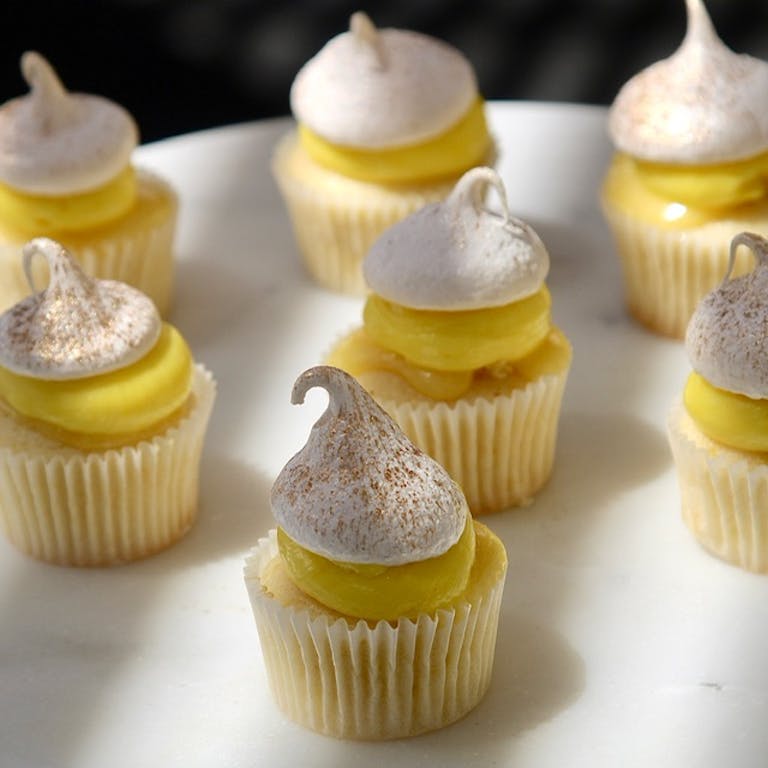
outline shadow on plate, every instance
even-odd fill
[[[244,554],[274,525],[269,500],[272,479],[259,469],[227,456],[216,455],[205,457],[201,467],[200,503],[197,522],[181,541],[165,551],[135,566],[147,572],[170,571],[186,568],[240,553]]]
[[[483,765],[507,765],[515,738],[553,718],[578,698],[585,685],[585,669],[583,661],[560,635],[543,626],[536,625],[509,611],[502,605],[504,631],[500,631],[492,680],[489,690],[479,705],[460,721],[441,729],[412,738],[381,742],[351,742],[316,736],[310,757],[305,752],[307,731],[286,721],[285,726],[288,731],[295,729],[302,738],[284,740],[281,765],[333,765],[342,768],[353,768],[362,764],[372,768],[391,766],[393,762],[411,765],[437,766],[446,764]]]

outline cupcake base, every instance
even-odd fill
[[[173,243],[177,217],[178,203],[176,194],[166,182],[146,170],[137,169],[138,196],[136,204],[129,213],[117,220],[81,233],[46,231],[23,231],[0,222],[0,312],[29,295],[31,291],[22,268],[21,246],[33,237],[46,236],[60,242],[76,259],[86,273],[99,278],[119,280],[136,287],[152,299],[163,316],[167,316],[171,304],[174,272]],[[38,291],[48,283],[45,264],[35,262],[33,266],[33,274]]]
[[[768,455],[744,452],[729,448],[716,443],[703,434],[689,415],[682,402],[677,402],[671,411],[668,423],[668,434],[679,480],[683,520],[699,543],[711,553],[728,562],[750,571],[768,573]]]
[[[383,231],[426,204],[444,199],[450,192],[459,176],[432,183],[403,185],[381,185],[355,180],[326,169],[314,162],[300,146],[296,130],[284,136],[275,149],[272,164],[272,171],[288,210],[297,243],[307,269],[314,280],[324,287],[342,293],[362,295],[368,290],[362,275],[362,260],[373,243]]]
[[[690,229],[674,229],[661,227],[635,218],[611,205],[603,198],[603,212],[612,230],[623,269],[625,299],[629,312],[642,324],[658,334],[679,339],[684,338],[688,322],[699,300],[723,281],[728,266],[730,243],[735,235],[743,231],[768,232],[768,205],[757,208],[749,218],[720,221]],[[751,256],[743,248],[737,255],[733,276],[747,272],[752,263]]]
[[[152,555],[179,540],[195,522],[198,494],[198,471],[204,436],[215,396],[215,385],[210,374],[198,364],[195,369],[190,410],[163,433],[133,445],[101,451],[81,451],[63,445],[40,434],[7,413],[0,413],[0,526],[11,543],[27,555],[54,564],[72,566],[108,566],[122,564]]]
[[[397,374],[382,370],[356,372],[357,380],[388,413],[413,443],[440,463],[461,487],[474,516],[529,504],[550,477],[553,467],[560,410],[572,355],[569,342],[559,329],[553,329],[549,339],[552,364],[533,380],[526,380],[512,370],[503,376],[477,375],[469,390],[457,400],[443,401],[433,399],[416,391]],[[334,345],[325,362],[343,368],[356,362],[353,350],[370,341],[357,330]]]
[[[401,738],[440,728],[463,717],[479,703],[490,683],[507,558],[500,540],[485,527],[475,522],[477,538],[476,560],[465,595],[449,608],[392,623],[381,621],[374,624],[341,616],[300,593],[290,581],[278,555],[274,532],[260,542],[246,559],[245,576],[271,689],[279,707],[288,717],[306,728],[337,738],[373,740]]]

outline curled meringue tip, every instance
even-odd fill
[[[359,387],[353,377],[340,369],[330,366],[316,366],[302,373],[295,382],[291,394],[291,403],[295,405],[303,404],[308,391],[317,387],[325,389],[329,395],[328,414],[338,416],[342,411],[343,407],[349,405],[351,398],[351,393],[354,387]]]
[[[504,223],[510,220],[510,215],[505,187],[499,174],[493,168],[480,166],[469,170],[458,181],[446,200],[446,204],[450,206],[461,207],[471,206],[479,214],[485,207],[486,194],[488,187],[494,188],[501,205]]]
[[[305,371],[297,379],[292,390],[292,402],[301,404],[307,391],[316,386],[326,389],[329,395],[329,406],[312,428],[305,446],[286,464],[273,485],[271,496],[273,513],[279,525],[298,543],[314,552],[339,561],[392,565],[421,560],[441,554],[457,542],[467,521],[468,508],[461,490],[440,465],[417,448],[352,376],[334,367],[318,366]]]
[[[23,267],[33,293],[0,315],[0,365],[16,373],[40,379],[59,380],[82,378],[123,368],[142,358],[157,342],[163,324],[154,303],[137,289],[117,281],[97,279],[86,275],[66,249],[56,241],[46,238],[36,238],[22,247]],[[33,261],[37,258],[45,259],[50,280],[45,288],[37,289],[33,274]]]
[[[744,246],[748,248],[752,253],[755,259],[756,266],[764,267],[768,265],[768,240],[759,234],[747,232],[742,232],[733,237],[730,246],[728,268],[721,284],[721,286],[730,280],[736,257],[739,247]]]
[[[48,263],[50,284],[54,286],[52,290],[56,289],[62,275],[67,273],[76,274],[81,282],[91,283],[92,279],[85,274],[67,250],[59,243],[49,238],[39,237],[25,243],[22,247],[22,263],[24,272],[32,293],[40,293],[43,289],[36,286],[32,268],[32,262],[37,256],[42,258]]]
[[[701,299],[689,322],[685,340],[686,350],[693,369],[711,384],[721,389],[758,399],[768,399],[768,299],[768,240],[754,233],[744,232],[732,238],[728,271],[721,284]],[[752,270],[736,277],[730,277],[738,249],[745,245],[754,255],[754,266]]]

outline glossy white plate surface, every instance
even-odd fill
[[[219,394],[204,455],[199,523],[179,545],[145,562],[110,570],[61,569],[31,561],[0,540],[0,765],[4,768],[238,768],[292,766],[452,766],[706,768],[765,766],[768,759],[768,579],[739,571],[704,554],[680,521],[678,491],[665,436],[666,413],[689,371],[681,345],[649,335],[626,318],[611,241],[596,204],[599,182],[610,155],[602,109],[552,104],[494,103],[489,110],[512,211],[534,225],[552,253],[551,285],[555,318],[574,342],[575,360],[565,398],[554,478],[531,507],[485,518],[507,545],[510,560],[493,683],[483,703],[462,722],[431,735],[384,744],[340,742],[314,735],[286,721],[271,700],[241,572],[244,553],[271,525],[267,491],[277,471],[301,445],[326,399],[314,391],[303,408],[289,405],[289,393],[296,374],[317,362],[334,339],[359,321],[361,301],[332,295],[313,286],[302,271],[268,166],[271,148],[288,121],[235,126],[177,138],[140,149],[140,162],[165,174],[179,189],[182,201],[175,321],[219,381]]]

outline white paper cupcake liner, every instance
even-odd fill
[[[245,576],[271,689],[280,708],[290,719],[311,730],[338,738],[373,740],[400,738],[440,728],[463,717],[478,704],[490,684],[504,576],[472,604],[464,603],[452,610],[438,610],[433,617],[423,614],[414,620],[401,619],[395,624],[381,621],[372,626],[362,620],[355,623],[320,615],[312,619],[307,610],[299,610],[283,605],[263,590],[259,577],[270,560],[278,554],[274,529],[267,538],[261,538],[246,560]]]
[[[315,281],[328,289],[349,294],[362,295],[368,291],[362,273],[362,260],[373,243],[383,231],[426,204],[445,199],[459,177],[433,184],[385,186],[354,180],[325,169],[312,161],[299,145],[297,133],[293,130],[280,141],[273,156],[272,172],[285,202],[293,228],[298,247],[308,271]]]
[[[199,365],[195,369],[192,393],[194,400],[193,409],[176,424],[150,440],[122,448],[90,452],[71,449],[39,436],[27,427],[12,423],[13,416],[1,416],[0,459],[0,525],[8,539],[22,552],[43,561],[68,566],[100,566],[120,564],[143,558],[167,547],[183,536],[196,519],[198,493],[198,470],[205,432],[215,396],[215,385],[209,372]]]
[[[623,271],[626,304],[631,314],[642,324],[657,333],[679,339],[684,337],[688,322],[699,300],[722,281],[728,266],[730,242],[735,235],[743,231],[768,232],[768,217],[752,221],[723,221],[688,230],[665,229],[633,218],[604,203],[603,207],[605,216],[612,229]],[[733,274],[737,275],[747,271],[752,263],[750,254],[744,248],[737,256]]]
[[[750,571],[768,572],[768,463],[764,454],[742,452],[717,444],[702,433],[688,414],[682,402],[678,402],[671,411],[668,424],[668,434],[679,480],[683,520],[696,538],[709,552],[731,563]]]
[[[153,299],[163,317],[167,315],[171,305],[174,268],[173,244],[177,218],[178,204],[175,192],[165,181],[144,169],[137,169],[138,194],[143,205],[123,218],[95,229],[91,235],[79,235],[71,237],[66,234],[36,232],[34,236],[52,236],[69,250],[87,274],[104,279],[120,280],[137,288]],[[21,248],[26,240],[3,231],[0,226],[0,311],[23,299],[31,292],[22,268]],[[44,265],[40,262],[33,265],[38,288],[48,283]]]
[[[546,483],[552,472],[561,404],[568,373],[567,369],[561,373],[543,376],[521,388],[516,388],[492,398],[459,399],[453,403],[378,400],[379,404],[389,413],[408,437],[420,448],[439,462],[462,488],[474,516],[530,503],[537,491]]]

